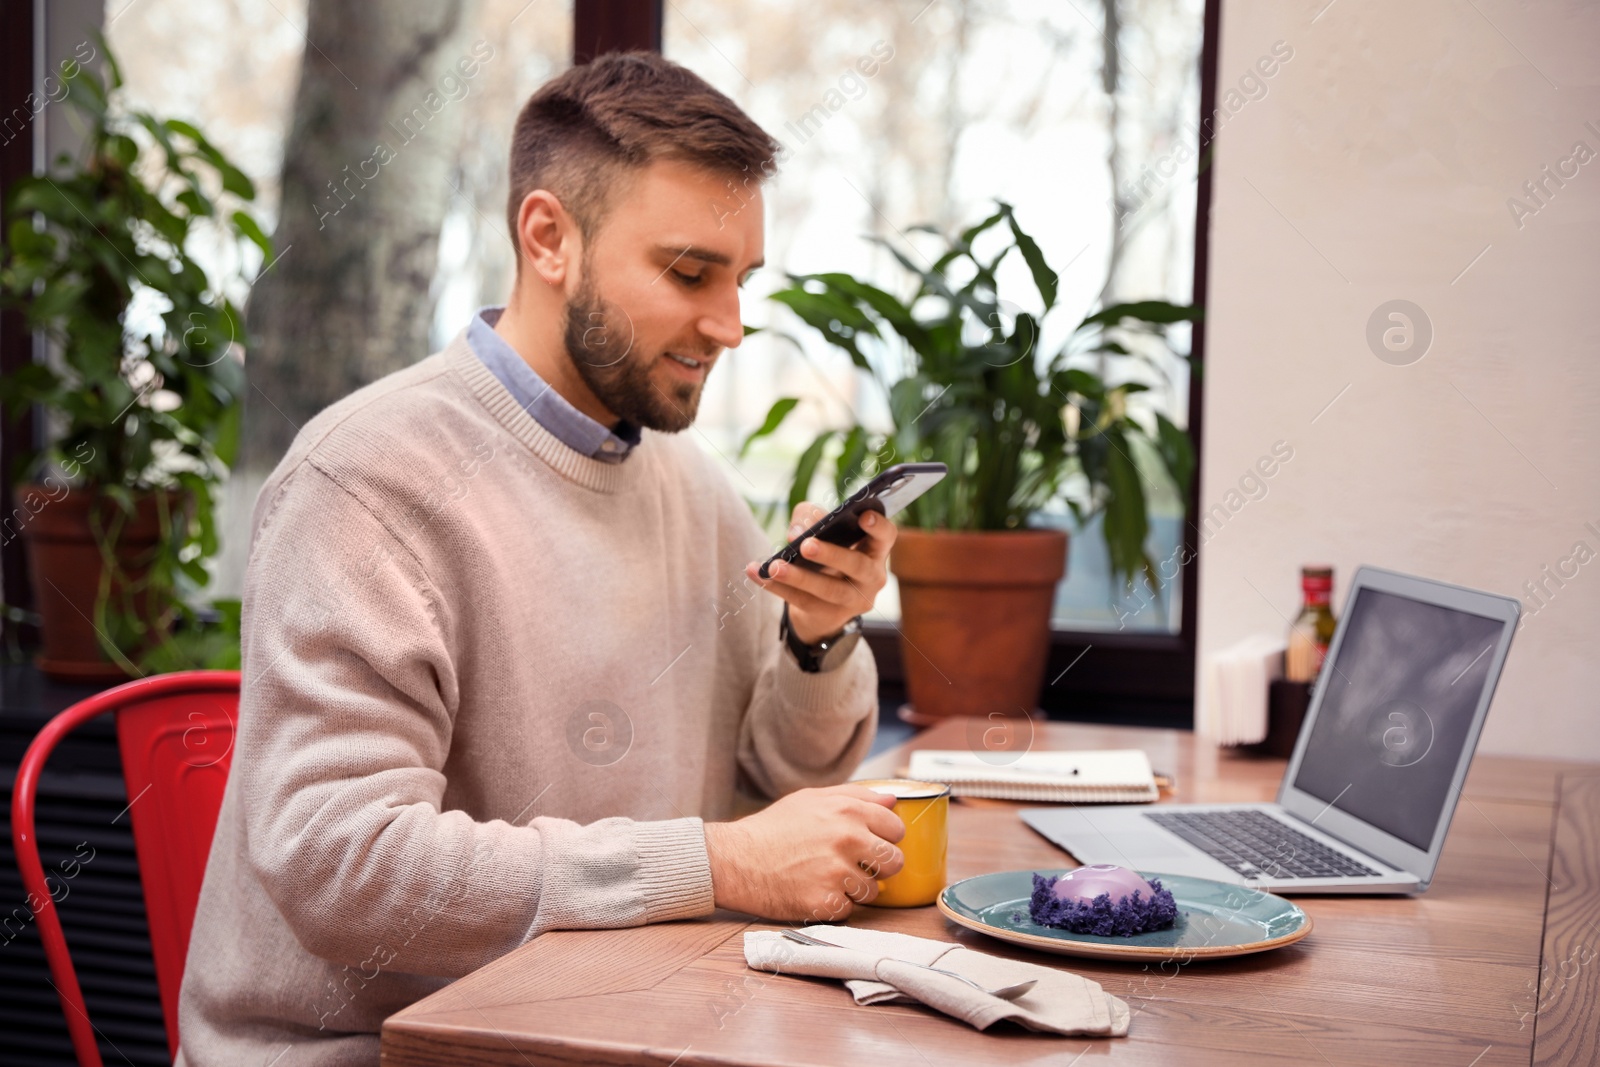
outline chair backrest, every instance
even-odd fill
[[[34,832],[34,810],[39,777],[46,760],[63,737],[88,719],[114,711],[162,1007],[172,1056],[178,1049],[177,1007],[190,934],[230,766],[240,684],[238,671],[193,671],[153,676],[116,687],[65,709],[42,729],[22,758],[13,795],[13,839],[17,860],[81,1067],[104,1067],[47,882]]]

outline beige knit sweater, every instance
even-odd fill
[[[244,599],[243,693],[232,766],[190,946],[180,1008],[181,1065],[377,1064],[379,1026],[389,1014],[551,929],[620,927],[707,915],[714,902],[701,820],[725,820],[797,788],[843,782],[869,749],[876,725],[876,667],[864,641],[839,670],[807,675],[778,640],[779,598],[746,582],[743,565],[771,550],[721,462],[689,437],[648,432],[623,464],[607,465],[570,450],[527,415],[459,337],[446,350],[355,393],[309,422],[258,497]]]

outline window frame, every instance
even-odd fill
[[[573,40],[573,65],[582,65],[607,52],[635,50],[662,51],[664,7],[662,0],[574,0]],[[587,48],[583,42],[592,42]]]

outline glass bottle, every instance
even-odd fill
[[[1333,570],[1327,566],[1308,566],[1302,568],[1303,607],[1289,631],[1285,661],[1285,678],[1290,681],[1308,683],[1316,680],[1336,627],[1336,620],[1331,609]]]

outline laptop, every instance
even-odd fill
[[[1314,690],[1298,740],[1275,803],[1220,803],[1024,809],[1020,814],[1028,825],[1087,865],[1109,863],[1146,871],[1194,876],[1288,893],[1421,893],[1428,888],[1520,615],[1517,600],[1365,566],[1358,569]]]

